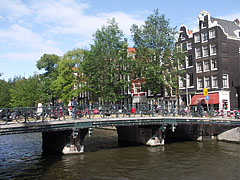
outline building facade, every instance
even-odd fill
[[[186,25],[182,24],[180,28],[178,42],[175,44],[184,51],[186,56],[184,65],[180,67],[186,71],[185,77],[179,77],[179,84],[178,97],[179,103],[184,102],[188,105],[196,105],[199,101],[203,105],[207,104],[214,109],[227,109],[240,108],[240,27],[238,19],[231,21],[211,17],[209,12],[203,11],[198,15],[198,27],[192,31],[188,29]],[[207,88],[208,92],[208,97],[203,94],[203,88]]]

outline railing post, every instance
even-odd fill
[[[8,123],[8,109],[6,109],[6,123]]]
[[[152,117],[154,117],[154,112],[155,114],[154,110],[155,111],[154,105],[151,105]]]
[[[44,113],[44,107],[42,107],[42,122],[44,122],[44,118],[45,114]],[[45,110],[46,112],[46,108],[45,106]],[[39,117],[39,119],[40,119],[40,118]]]
[[[89,119],[91,119],[91,110],[93,109],[91,105],[89,103],[88,107],[88,111]]]

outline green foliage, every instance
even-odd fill
[[[18,78],[14,83],[9,91],[10,93],[11,98],[11,102],[10,103],[11,107],[34,107],[41,100],[44,95],[43,93],[42,95],[42,83],[40,83],[38,75],[34,75],[34,76],[27,78],[29,79],[22,78]]]
[[[177,88],[177,77],[179,73],[178,69],[178,65],[179,59],[183,58],[181,52],[177,51],[174,46],[174,39],[176,32],[176,28],[171,28],[170,24],[168,19],[165,19],[165,15],[160,15],[158,9],[146,19],[145,24],[140,27],[133,25],[131,29],[132,35],[136,50],[136,70],[139,72],[137,77],[145,80],[143,86],[147,90],[151,90],[155,96],[158,94],[161,89],[166,88],[169,92],[171,88]]]
[[[37,63],[36,65],[39,70],[44,70],[46,71],[42,74],[40,76],[41,81],[43,84],[42,90],[45,95],[43,99],[43,101],[44,103],[53,101],[56,99],[57,95],[54,90],[54,87],[53,82],[57,79],[58,73],[57,68],[57,64],[60,60],[60,57],[54,54],[44,54]]]
[[[123,33],[119,28],[115,20],[113,19],[108,21],[108,26],[104,26],[94,34],[94,43],[91,47],[91,50],[87,53],[85,61],[83,63],[83,70],[86,80],[88,83],[88,91],[90,92],[91,100],[97,102],[99,97],[101,102],[114,102],[122,98],[123,90],[127,87],[128,83],[126,79],[128,74],[128,62],[130,58],[127,57],[127,43],[123,39]]]
[[[59,62],[58,61],[57,68],[57,74],[58,74],[57,78],[53,83],[54,90],[59,98],[63,100],[63,102],[67,103],[72,97],[77,96],[81,91],[83,87],[81,83],[82,74],[81,69],[81,64],[83,60],[85,52],[84,50],[79,49],[75,49],[75,50],[67,52]]]
[[[0,80],[0,108],[5,108],[9,107],[10,99],[9,91],[10,87],[10,84],[7,82],[3,80]]]

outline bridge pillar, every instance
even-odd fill
[[[61,152],[61,153],[65,154],[82,153],[84,152],[84,139],[87,133],[88,133],[88,129],[76,129],[72,130],[61,131],[51,132],[44,132],[42,133],[42,137],[43,143],[42,141],[43,151],[48,151],[48,150]]]
[[[155,126],[121,126],[117,127],[118,136],[118,140],[121,141],[125,141],[144,144],[151,146],[156,146],[163,145],[164,143],[164,139],[165,135],[164,132],[166,128],[167,127],[157,125]]]
[[[152,136],[146,143],[146,145],[151,146],[155,146],[164,145],[165,134],[166,126],[165,126],[161,125],[163,126],[158,127],[160,126],[156,126],[152,127]]]

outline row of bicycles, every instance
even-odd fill
[[[76,107],[72,107],[60,106],[62,107],[54,106],[49,106],[37,108],[38,107],[26,108],[6,108],[0,109],[0,121],[5,123],[15,121],[19,123],[26,122],[36,122],[56,120],[76,119],[85,118],[91,119],[94,118],[117,117],[144,116],[151,116],[155,115],[168,116],[191,116],[195,117],[197,116],[201,117],[205,116],[218,117],[224,116],[223,112],[221,116],[221,112],[216,110],[205,112],[206,111],[199,112],[193,109],[189,109],[181,107],[168,107],[160,106],[156,107],[147,105],[147,106],[134,107],[130,106],[123,106],[125,105],[117,106],[112,105],[110,106],[97,106],[81,105]],[[240,119],[240,112],[239,110],[233,113],[229,113],[226,115],[230,115],[234,118]]]

